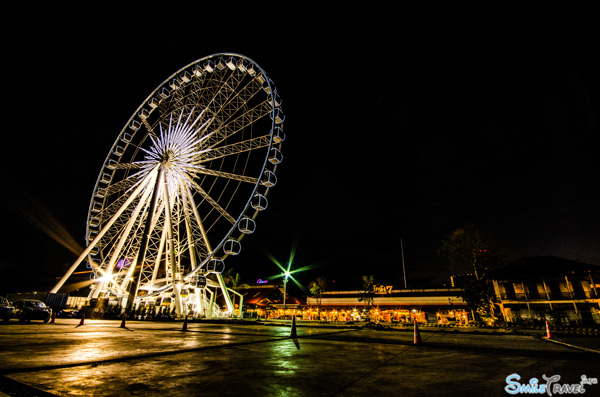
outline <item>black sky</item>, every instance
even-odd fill
[[[174,5],[158,9],[141,8],[134,11],[102,7],[86,13],[57,8],[23,10],[13,16],[17,23],[4,30],[4,147],[2,200],[7,215],[3,228],[0,294],[16,288],[44,288],[43,282],[29,282],[32,273],[56,278],[75,256],[27,222],[9,201],[37,217],[41,207],[82,245],[91,191],[107,152],[132,113],[155,88],[177,70],[199,58],[218,52],[236,52],[252,58],[267,72],[282,96],[287,138],[277,186],[270,194],[269,210],[259,216],[258,233],[244,240],[243,254],[228,263],[248,281],[278,272],[263,254],[266,249],[283,262],[296,242],[296,266],[319,262],[323,265],[299,278],[305,283],[322,273],[342,287],[357,288],[362,274],[375,273],[379,281],[401,286],[400,238],[404,244],[409,281],[446,272],[435,252],[444,236],[457,227],[471,223],[494,234],[514,257],[553,255],[600,265],[598,122],[599,103],[597,41],[591,9],[456,9],[402,8],[372,5],[370,10],[309,5],[273,6],[231,2],[226,4]]]

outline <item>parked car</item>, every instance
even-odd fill
[[[14,312],[14,308],[6,298],[0,296],[0,318],[1,318],[6,322],[8,322],[13,316]]]
[[[56,313],[58,314],[56,316],[56,317],[65,318],[80,318],[81,316],[80,312],[78,310],[70,309],[64,309]]]
[[[14,302],[14,317],[19,319],[19,321],[44,320],[44,322],[48,322],[51,318],[52,314],[52,310],[48,307],[41,301],[32,299],[25,299]]]

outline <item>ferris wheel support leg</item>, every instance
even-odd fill
[[[134,209],[118,243],[115,248],[112,249],[112,254],[108,264],[106,267],[106,275],[105,279],[99,288],[98,287],[94,290],[94,294],[93,298],[97,298],[106,285],[115,281],[111,280],[111,275],[118,260],[125,244],[127,237],[136,223],[139,215],[145,205],[150,193],[149,189],[146,189],[142,195],[137,205]],[[124,287],[119,287],[120,292],[125,292]]]
[[[172,220],[171,215],[172,207],[171,209],[169,186],[163,172],[163,199],[165,210],[165,223],[169,261],[171,265],[171,269],[173,274],[173,292],[175,296],[176,313],[179,318],[184,315],[184,309],[182,303],[181,291],[182,283],[181,270],[179,262],[176,258],[175,251],[175,246]]]
[[[242,319],[243,317],[243,295],[240,294],[239,309],[238,318]]]
[[[104,235],[112,226],[116,220],[131,203],[135,197],[137,197],[150,179],[155,175],[155,172],[151,172],[146,178],[136,189],[127,200],[119,209],[107,224],[103,228],[94,239],[72,265],[62,278],[50,292],[53,293],[57,293],[59,289],[63,286],[66,281],[72,274],[79,264],[83,261]]]
[[[234,307],[231,298],[225,285],[225,283],[222,275],[221,274],[217,274],[217,278],[219,282],[226,304],[228,310],[231,314],[233,317],[234,313]]]
[[[94,248],[96,241],[100,239],[97,236],[93,243],[89,245],[71,266],[65,274],[54,287],[50,292],[53,293],[57,293],[59,289],[63,286],[66,281],[72,274],[79,265],[91,251]]]
[[[134,262],[133,263],[133,268],[137,270],[132,275],[132,280],[130,284],[126,308],[133,309],[138,287],[139,281],[142,272],[140,270],[144,263],[146,258],[146,253],[148,248],[149,236],[153,222],[154,214],[158,198],[159,185],[163,178],[163,166],[158,166],[158,173],[152,195],[151,203],[149,208],[145,226],[140,244],[140,249]]]
[[[213,309],[216,293],[211,291],[211,295],[208,307],[208,312],[207,317],[213,317]]]
[[[176,313],[178,317],[182,317],[184,314],[184,308],[182,302],[181,293],[181,289],[182,283],[180,282],[175,282],[173,285],[173,292],[175,296],[175,305]]]
[[[161,238],[154,266],[153,273],[151,281],[151,284],[154,285],[160,269],[160,259],[162,256],[166,240],[166,237],[164,233],[161,237]]]
[[[201,314],[201,301],[202,301],[200,296],[201,292],[200,288],[194,288],[194,297],[195,295],[194,304],[194,313],[196,316],[200,316]]]

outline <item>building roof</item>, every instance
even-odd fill
[[[244,298],[244,305],[250,305],[267,306],[273,304],[283,304],[283,288],[275,284],[270,285],[254,286],[238,290],[238,292],[242,294]],[[303,304],[300,300],[288,294],[285,304]]]
[[[566,259],[553,256],[542,256],[538,257],[529,257],[516,260],[501,268],[494,272],[493,278],[498,280],[535,277],[539,278],[543,276],[547,277],[562,276],[570,274],[584,273],[589,271],[594,272],[600,272],[600,266]]]

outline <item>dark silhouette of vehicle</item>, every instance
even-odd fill
[[[6,322],[8,322],[13,316],[14,312],[14,308],[6,298],[0,296],[0,318],[1,318]]]
[[[25,299],[14,302],[14,317],[19,319],[20,322],[35,320],[42,320],[47,323],[51,318],[52,314],[52,310],[48,307],[41,301],[32,299]]]
[[[56,317],[63,318],[80,318],[82,313],[78,310],[70,309],[64,309],[59,311],[58,310]]]

